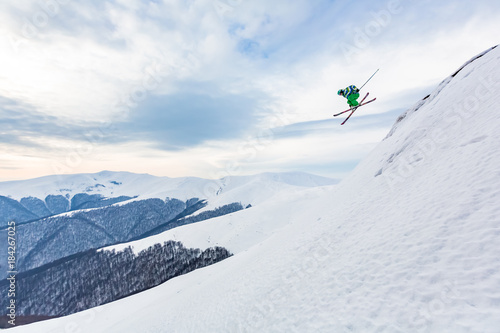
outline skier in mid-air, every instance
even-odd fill
[[[359,92],[371,79],[379,70],[378,68],[373,75],[358,89],[355,85],[351,85],[344,89],[338,90],[337,94],[346,98],[349,106],[349,109],[338,113],[333,115],[334,117],[338,116],[347,112],[351,112],[347,118],[340,125],[344,125],[346,122],[358,108],[362,106],[372,102],[376,100],[376,98],[374,98],[365,102],[366,98],[368,97],[369,93],[364,96],[360,102],[357,101],[360,95]]]
[[[348,88],[338,90],[338,95],[341,96],[345,97],[347,100],[347,102],[351,109],[352,109],[357,106],[358,106],[359,102],[356,100],[360,97],[359,90],[355,85],[351,85],[347,87]]]

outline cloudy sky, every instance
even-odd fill
[[[426,1],[395,0],[379,1],[293,0],[79,0],[1,1],[0,11],[0,180],[24,179],[51,174],[90,172],[105,170],[140,172],[163,176],[195,176],[210,178],[273,171],[304,171],[337,178],[345,176],[387,133],[399,114],[430,92],[441,81],[474,55],[498,43],[500,1]],[[365,88],[377,101],[360,110],[343,127],[332,114],[346,109],[346,100],[336,95],[337,90],[351,84],[361,85],[379,67],[379,72]]]

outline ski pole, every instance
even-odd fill
[[[361,86],[362,87],[358,89],[361,90],[371,79],[379,70],[378,68],[373,75]]]

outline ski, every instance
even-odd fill
[[[353,109],[351,113],[341,124],[342,125],[344,125],[347,121],[358,108],[362,106],[372,102],[376,100],[376,98],[373,99],[368,101],[361,104],[360,104]]]
[[[333,115],[335,117],[350,111],[353,111],[353,109],[349,108],[349,109]],[[361,101],[358,105],[358,106],[354,107],[356,108],[362,105],[363,101],[368,97],[369,93],[370,92],[368,92]]]

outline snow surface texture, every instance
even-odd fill
[[[66,317],[12,329],[12,332],[278,332],[500,332],[500,173],[500,109],[500,48],[496,48],[470,63],[439,87],[437,92],[409,112],[397,123],[389,136],[341,183],[334,187],[296,189],[253,208],[216,219],[213,230],[202,224],[212,241],[224,242],[224,234],[217,230],[223,224],[250,228],[255,223],[255,234],[265,227],[266,236],[259,238],[248,233],[246,248],[227,260],[171,280],[158,287],[109,304]],[[197,224],[179,228],[194,231]]]

